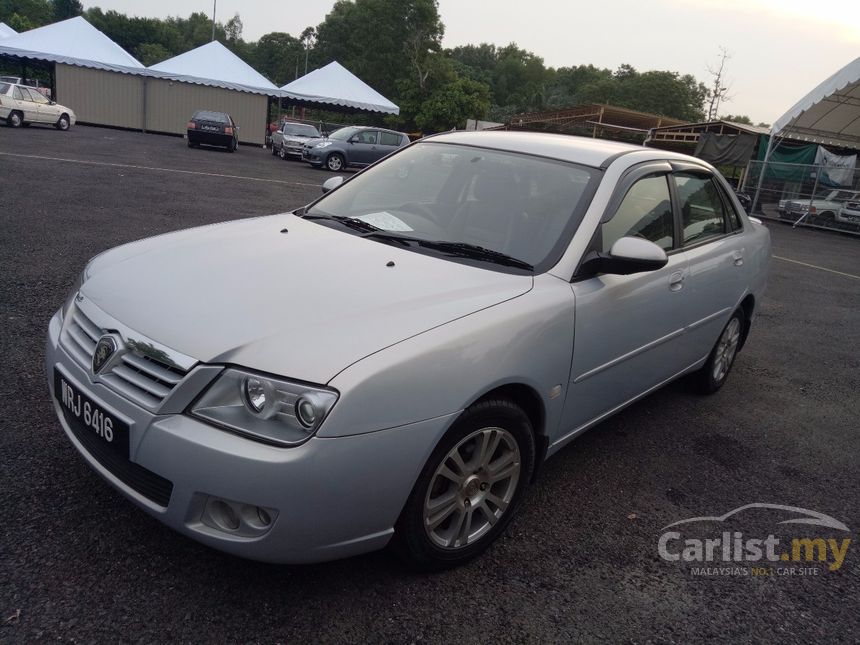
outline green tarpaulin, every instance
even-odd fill
[[[779,143],[772,151],[768,161],[765,179],[799,182],[804,180],[811,171],[807,166],[814,166],[818,145],[814,144],[797,146],[798,145],[786,145],[784,141]],[[758,162],[764,161],[768,143],[769,135],[760,135],[757,157]]]

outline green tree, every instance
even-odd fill
[[[467,118],[485,118],[491,106],[489,87],[485,84],[457,73],[454,62],[444,57],[438,56],[428,60],[428,65],[422,86],[416,77],[410,76],[400,80],[398,86],[402,119],[407,127],[414,126],[426,132],[436,132],[464,126]]]
[[[263,35],[257,42],[253,50],[252,65],[258,71],[279,86],[283,85],[293,80],[303,71],[304,57],[304,49],[300,41],[289,34],[281,32],[274,32]]]
[[[748,116],[744,115],[724,115],[719,117],[719,119],[736,123],[748,125],[754,125],[753,121]]]
[[[134,56],[145,66],[150,66],[164,61],[172,57],[171,53],[162,45],[158,43],[145,43],[134,49]]]
[[[314,60],[321,65],[336,60],[382,94],[391,97],[396,96],[397,82],[410,75],[420,87],[428,81],[428,59],[441,48],[441,41],[444,29],[438,11],[437,0],[338,0],[316,31],[317,41],[314,50]]]
[[[4,22],[17,31],[21,31],[45,25],[51,22],[54,16],[54,6],[49,0],[0,0],[0,21]]]
[[[59,21],[78,16],[83,15],[83,6],[80,0],[52,0],[53,8],[53,21]]]

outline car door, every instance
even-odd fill
[[[677,197],[681,223],[681,245],[688,259],[690,275],[688,281],[685,308],[686,330],[680,347],[686,361],[691,362],[706,358],[730,316],[747,293],[748,279],[745,263],[747,252],[742,222],[725,190],[714,176],[707,170],[691,167],[678,170],[672,176],[672,183]]]
[[[37,118],[38,122],[42,123],[51,124],[56,123],[60,115],[59,110],[55,105],[51,105],[50,101],[40,92],[34,88],[26,88],[33,102],[36,106]]]
[[[682,314],[686,295],[686,281],[689,271],[686,255],[678,246],[678,230],[669,181],[670,165],[662,162],[641,167],[619,187],[619,193],[609,207],[592,241],[593,250],[607,252],[615,241],[626,236],[640,237],[653,242],[666,251],[669,261],[662,269],[628,275],[601,274],[580,279],[575,276],[572,286],[575,302],[574,352],[563,418],[563,436],[568,436],[586,427],[643,393],[664,383],[687,367],[679,357],[676,349],[684,327]]]
[[[13,97],[15,100],[17,109],[23,114],[23,120],[26,122],[38,122],[38,111],[37,106],[32,99],[27,88],[20,86],[15,86],[13,90]]]
[[[379,154],[376,159],[381,158],[397,150],[401,145],[403,136],[398,133],[384,131],[380,131],[379,135],[378,148]]]
[[[349,163],[365,165],[372,163],[382,156],[379,152],[377,144],[379,132],[375,130],[363,130],[358,132],[351,138],[349,146]]]

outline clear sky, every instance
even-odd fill
[[[717,61],[720,46],[726,47],[731,55],[726,67],[733,100],[725,104],[720,113],[746,114],[757,121],[772,122],[818,83],[860,55],[860,0],[598,0],[440,0],[440,12],[446,28],[445,47],[488,42],[502,45],[514,42],[542,57],[548,66],[557,67],[584,64],[613,68],[627,62],[639,70],[664,69],[692,74],[707,83],[707,66]],[[284,31],[297,36],[306,26],[319,24],[335,2],[331,0],[217,0],[217,19],[224,22],[237,11],[244,22],[244,39],[253,40],[270,31]],[[132,15],[160,17],[189,14],[194,11],[212,12],[213,0],[85,0],[83,5],[114,9]]]

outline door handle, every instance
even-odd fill
[[[737,250],[732,253],[733,262],[735,266],[739,266],[743,265],[744,260],[742,251]]]
[[[669,282],[669,287],[671,291],[676,291],[680,290],[683,286],[684,281],[686,276],[683,271],[678,271],[670,275]]]

